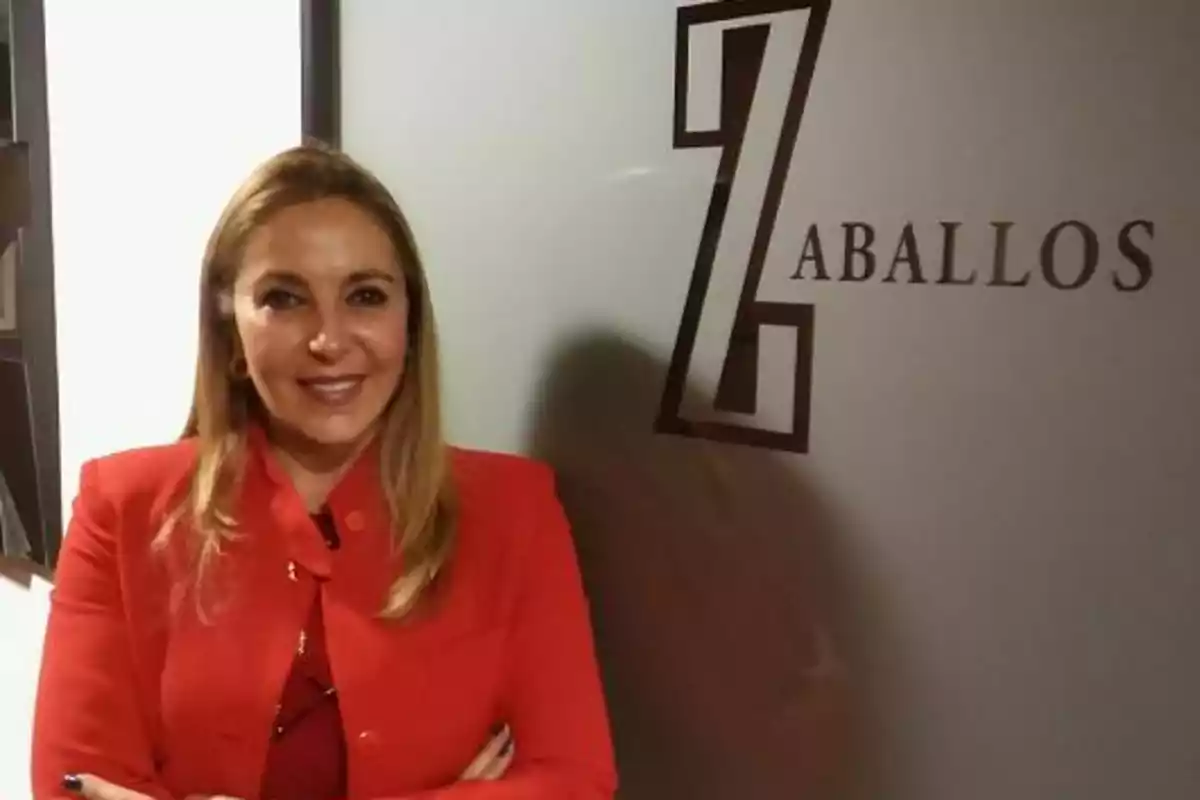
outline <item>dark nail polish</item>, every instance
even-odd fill
[[[81,792],[83,788],[83,784],[82,780],[79,776],[68,774],[63,777],[62,782],[62,788],[71,792]]]

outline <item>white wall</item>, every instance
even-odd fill
[[[178,435],[186,414],[193,368],[198,271],[206,237],[229,193],[259,160],[300,140],[300,20],[297,0],[211,0],[201,3],[158,3],[145,0],[45,0],[64,513],[74,493],[82,461],[118,449],[166,441]],[[0,798],[28,798],[29,726],[49,588],[37,580],[29,589],[0,577],[0,776]]]
[[[434,3],[344,0],[344,144],[396,189],[426,254],[445,341],[450,426],[462,442],[548,454],[558,463],[585,552],[630,798],[783,798],[804,750],[787,732],[789,684],[776,640],[801,633],[778,622],[803,577],[780,566],[795,543],[817,537],[842,565],[826,577],[848,584],[838,608],[878,747],[877,797],[889,800],[1186,800],[1200,795],[1200,762],[1196,759],[1200,529],[1200,347],[1197,164],[1200,4],[1179,2],[835,0],[759,298],[817,305],[810,453],[767,455],[653,435],[660,386],[673,348],[717,164],[715,149],[673,150],[674,1],[444,0]],[[887,270],[903,222],[916,223],[929,274],[939,271],[941,220],[961,221],[959,268],[982,273],[975,287],[792,280],[808,223],[822,225],[831,271],[840,271],[840,223],[863,220],[878,227],[880,270]],[[1092,224],[1102,239],[1098,278],[1080,291],[1057,291],[1038,276],[1039,237],[1069,218]],[[1141,217],[1155,222],[1153,283],[1140,293],[1115,292],[1108,269],[1128,270],[1115,247],[1119,227]],[[1025,289],[987,288],[992,221],[1014,221],[1010,269],[1035,273]],[[690,378],[706,403],[727,336],[710,313]],[[786,338],[765,343],[761,405],[784,396],[792,377]],[[745,267],[745,253],[713,291],[705,312],[731,311]],[[692,63],[696,102],[711,110],[719,92],[713,61]],[[803,495],[833,509],[821,527],[783,508]],[[774,129],[748,144],[742,177],[766,163]],[[780,75],[771,72],[753,113],[780,113]],[[737,208],[725,233],[748,241],[756,209]],[[774,30],[777,44],[806,24],[802,13]],[[1063,263],[1078,263],[1078,246],[1063,244]]]

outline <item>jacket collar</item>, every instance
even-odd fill
[[[360,576],[392,562],[389,514],[381,483],[380,445],[377,437],[359,454],[328,495],[325,505],[331,514],[343,544],[337,552],[329,549],[303,500],[277,456],[264,430],[256,424],[248,432],[242,516],[256,528],[274,527],[282,536],[289,557],[321,580],[330,578],[335,564]],[[363,590],[377,591],[385,586],[364,586]]]
[[[261,471],[263,477],[274,485],[295,492],[294,484],[282,464],[264,428],[256,423],[249,427],[247,435],[247,448],[251,468]],[[372,484],[378,489],[380,477],[380,445],[379,436],[375,435],[355,458],[352,463],[330,492],[330,500],[336,495],[360,490]]]

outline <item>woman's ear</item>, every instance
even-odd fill
[[[248,364],[244,356],[238,353],[230,361],[228,368],[229,376],[236,381],[241,381],[249,378]]]
[[[218,316],[222,319],[232,321],[235,315],[235,307],[232,289],[226,288],[217,291],[215,299]]]

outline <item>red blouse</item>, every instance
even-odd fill
[[[281,695],[272,742],[268,752],[261,794],[262,800],[341,800],[347,794],[345,737],[327,653],[321,596],[319,593],[297,647],[297,656]],[[336,550],[340,541],[334,522],[328,513],[314,515],[313,519],[329,547]]]

